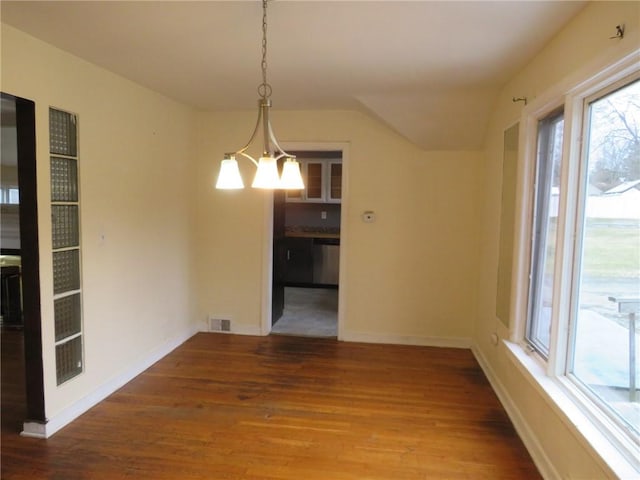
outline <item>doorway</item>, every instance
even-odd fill
[[[2,185],[1,200],[3,233],[0,243],[0,262],[2,266],[2,321],[1,326],[2,344],[2,433],[19,433],[24,421],[45,423],[41,327],[36,169],[35,106],[34,101],[2,93],[0,110],[2,137]]]
[[[340,242],[341,238],[342,167],[342,150],[301,150],[292,152],[299,160],[306,189],[299,191],[274,191],[272,310],[272,333],[294,335],[322,337],[338,337],[338,331]]]

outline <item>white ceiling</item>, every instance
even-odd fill
[[[372,114],[424,149],[473,149],[481,147],[489,113],[499,88],[534,56],[587,2],[575,1],[458,2],[454,1],[300,1],[270,0],[268,10],[268,64],[274,110],[309,109],[358,109]],[[261,82],[261,3],[255,0],[233,1],[33,2],[1,0],[0,4],[2,21],[43,40],[177,100],[203,110],[253,109],[257,104],[256,86]]]

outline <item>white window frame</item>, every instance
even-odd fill
[[[617,422],[610,417],[565,373],[571,353],[570,342],[573,301],[573,267],[577,253],[574,240],[575,220],[580,212],[580,186],[583,140],[584,105],[592,96],[614,85],[640,75],[637,50],[612,64],[596,67],[562,83],[534,100],[523,111],[519,138],[518,182],[516,192],[516,217],[511,312],[512,324],[508,349],[519,367],[530,375],[538,389],[549,398],[554,406],[582,435],[581,439],[614,475],[625,478],[631,475],[640,476],[640,446],[630,438]],[[531,348],[526,339],[531,251],[535,190],[535,174],[538,140],[538,122],[564,106],[563,152],[554,279],[549,356],[546,360]]]
[[[534,281],[537,288],[542,289],[540,282],[542,270],[538,267],[533,267],[533,262],[542,260],[544,259],[539,256],[541,252],[543,258],[546,253],[546,248],[542,251],[534,252],[535,247],[539,248],[541,238],[533,233],[539,221],[548,222],[548,210],[545,215],[545,218],[541,218],[535,205],[541,197],[539,194],[540,172],[543,163],[548,164],[543,167],[553,169],[553,162],[550,164],[547,153],[542,159],[539,150],[542,147],[549,149],[549,143],[540,144],[540,127],[542,122],[560,117],[564,123],[564,109],[560,108],[549,113],[539,120],[536,127],[536,162],[533,167],[534,185],[532,190],[533,196],[531,200],[532,210],[530,227],[532,232],[531,249],[530,272],[527,319],[534,315],[538,317],[535,321],[540,322],[539,317],[540,313],[537,308],[540,292],[534,292]],[[527,341],[537,352],[542,357],[547,361],[549,353],[541,351],[548,347],[541,344],[540,340],[533,337],[533,325],[525,324],[525,337]],[[545,199],[547,210],[549,209],[549,199],[547,194]],[[545,242],[547,241],[545,227]],[[557,254],[558,253],[554,253],[554,260]]]

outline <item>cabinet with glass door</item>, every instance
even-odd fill
[[[339,203],[340,203],[342,195],[341,189],[342,183],[342,162],[339,160],[323,160],[303,159],[298,161],[300,161],[301,171],[305,185],[305,190],[287,190],[287,202]]]

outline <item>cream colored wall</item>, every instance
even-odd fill
[[[639,23],[640,17],[640,2],[597,2],[590,4],[547,45],[544,50],[503,88],[492,116],[486,142],[486,162],[484,170],[484,207],[481,237],[481,252],[478,285],[478,307],[474,337],[480,351],[512,399],[562,478],[605,478],[605,473],[596,459],[577,439],[577,434],[565,425],[540,394],[530,386],[508,358],[502,345],[494,347],[490,341],[490,335],[496,331],[504,339],[510,335],[495,317],[495,303],[498,260],[503,131],[519,119],[522,103],[512,103],[512,97],[526,96],[533,99],[566,78],[577,78],[589,66],[622,57],[640,45]],[[623,22],[626,27],[624,40],[609,39],[615,32],[615,26]]]
[[[343,223],[341,253],[346,261],[341,289],[344,310],[342,338],[376,341],[399,340],[418,343],[458,342],[468,340],[472,333],[478,261],[478,179],[483,155],[478,152],[424,152],[375,120],[361,113],[340,111],[284,112],[275,110],[271,121],[282,142],[348,142],[348,155],[345,166],[347,200],[343,205]],[[197,316],[203,323],[209,314],[232,319],[235,331],[259,334],[263,312],[261,300],[264,265],[270,263],[269,250],[262,248],[269,240],[271,194],[247,188],[241,191],[216,191],[213,186],[222,154],[243,146],[254,124],[256,112],[202,113],[199,125],[197,280],[198,295]],[[254,169],[248,161],[240,161],[245,183],[250,183]],[[375,223],[365,224],[360,217],[364,210],[373,210],[377,216]]]
[[[33,100],[36,105],[37,160],[42,315],[46,413],[50,419],[143,359],[169,341],[191,330],[192,279],[190,275],[190,255],[193,201],[192,195],[195,121],[195,113],[188,108],[2,24],[2,91]],[[79,121],[79,147],[85,372],[62,386],[56,386],[53,314],[48,132],[48,106],[77,113]]]

